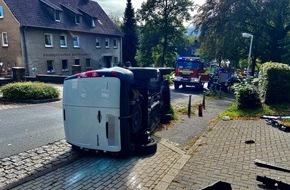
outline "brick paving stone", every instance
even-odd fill
[[[56,168],[57,164],[60,164],[64,162],[63,157],[58,158],[58,155],[65,155],[65,158],[69,160],[73,160],[79,156],[78,153],[74,152],[70,150],[70,145],[67,144],[65,140],[61,140],[54,143],[57,145],[50,144],[52,145],[47,145],[34,149],[26,151],[10,157],[1,159],[0,162],[1,179],[6,179],[1,181],[0,189],[4,188],[8,188],[22,182],[30,179],[32,175],[36,175],[38,173],[44,173]],[[45,148],[50,148],[48,147],[53,147],[62,151],[62,154],[52,155],[51,156],[52,152],[48,152],[46,153],[50,155],[49,160],[47,157],[40,156],[34,153]]]
[[[123,159],[113,158],[108,157],[95,154],[90,154],[80,157],[77,162],[74,162],[67,166],[65,166],[40,177],[23,184],[14,189],[20,189],[23,187],[34,185],[34,188],[43,189],[47,189],[57,187],[65,189],[87,189],[92,188],[96,189],[102,187],[105,189],[143,189],[143,187],[149,189],[154,189],[170,169],[174,167],[175,164],[180,164],[181,155],[173,151],[162,144],[158,145],[158,151],[154,155],[142,157],[135,157]],[[164,174],[157,173],[161,167],[163,168]],[[171,171],[172,175],[177,173],[176,171]],[[144,177],[144,173],[148,174]],[[166,155],[165,157],[161,155]]]
[[[259,182],[256,181],[256,175],[267,176],[282,181],[286,183],[290,183],[290,174],[265,168],[260,168],[254,164],[254,159],[259,159],[277,164],[281,166],[290,167],[289,161],[290,161],[289,147],[290,143],[290,134],[282,132],[277,129],[265,124],[265,120],[251,120],[247,121],[221,121],[216,125],[187,152],[192,155],[190,159],[174,179],[173,181],[181,181],[184,186],[183,189],[200,189],[216,181],[221,180],[226,181],[231,183],[233,189],[257,189]],[[180,183],[176,183],[172,182],[168,188],[169,189],[176,189],[180,188]],[[243,143],[247,140],[253,140],[256,142],[250,145]]]

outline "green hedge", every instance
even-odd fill
[[[3,98],[5,99],[14,100],[39,100],[57,98],[59,97],[59,90],[54,87],[48,84],[39,82],[18,82],[16,83],[11,83],[1,87],[0,89],[3,94]]]
[[[257,88],[255,85],[251,84],[243,83],[236,83],[234,86],[234,90],[236,97],[237,105],[239,109],[255,109],[261,107],[261,102]]]
[[[268,63],[264,63],[260,69],[259,76],[259,95],[260,93],[261,100],[267,104],[284,103],[290,102],[290,67],[286,64],[271,62],[266,62]]]

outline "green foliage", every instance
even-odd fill
[[[164,76],[167,81],[168,79],[169,83],[170,84],[171,84],[172,86],[174,77],[173,74],[174,76],[174,71],[172,72],[171,73]]]
[[[57,89],[50,85],[44,83],[36,82],[18,82],[16,83],[11,83],[1,87],[0,89],[3,94],[3,98],[5,99],[14,100],[36,100],[45,99],[58,98],[59,96],[59,92]]]
[[[261,103],[258,92],[254,86],[252,85],[247,85],[242,88],[240,88],[237,94],[237,97],[238,107],[242,109],[248,109],[257,108],[261,106]]]
[[[234,88],[234,92],[236,96],[237,105],[239,109],[253,109],[258,108],[261,106],[261,102],[258,91],[256,86],[251,83],[253,81],[250,79],[247,81],[245,81],[240,83],[236,83],[233,88]]]
[[[270,62],[263,64],[263,65],[260,70],[259,77],[259,91],[262,101],[268,104],[290,102],[290,72],[290,68],[288,65],[279,63]]]
[[[289,48],[290,42],[289,38],[290,24],[290,0],[284,0],[253,1],[235,0],[224,0],[222,1],[216,0],[208,1],[200,7],[194,24],[201,30],[201,45],[203,56],[218,60],[232,60],[236,61],[242,58],[246,58],[249,51],[249,39],[243,38],[241,34],[244,32],[250,33],[254,36],[252,52],[252,56],[253,63],[258,58],[263,62],[272,60],[280,63],[282,58],[289,58]]]
[[[180,44],[184,42],[184,37],[185,29],[183,25],[183,21],[189,21],[190,17],[190,13],[189,12],[192,8],[192,2],[188,0],[167,0],[163,1],[151,0],[143,3],[138,13],[138,17],[140,22],[140,53],[138,53],[138,57],[142,63],[143,66],[147,66],[153,64],[156,66],[172,66],[172,61],[176,60],[177,51],[177,47],[181,46]]]
[[[259,117],[263,115],[289,115],[290,113],[290,104],[277,104],[271,105],[261,104],[263,105],[259,107],[254,109],[241,109],[239,108],[237,103],[233,103],[227,110],[223,112],[219,115],[219,119],[223,118],[224,116],[228,116],[233,119],[236,118],[242,117],[251,118],[255,117],[253,118]]]
[[[175,105],[173,109],[174,109],[175,118],[176,118],[176,114],[187,115],[188,115],[188,105],[184,105],[180,104],[179,105]],[[190,113],[191,115],[195,115],[195,112],[198,107],[198,104],[192,104],[190,107]]]
[[[124,34],[122,43],[123,47],[122,46],[123,52],[122,50],[123,56],[123,61],[125,64],[128,60],[130,62],[132,66],[137,66],[137,64],[135,58],[137,51],[138,42],[138,38],[136,22],[134,10],[132,6],[131,0],[127,0],[127,5],[124,14],[124,25],[122,26],[122,30]]]

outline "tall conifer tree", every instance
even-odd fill
[[[132,66],[137,66],[137,64],[135,58],[137,50],[138,42],[138,37],[137,32],[136,21],[135,16],[134,9],[132,6],[131,0],[127,0],[127,5],[124,14],[124,23],[122,28],[123,34],[124,32],[123,43],[123,63],[130,62]]]

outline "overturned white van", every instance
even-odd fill
[[[130,68],[126,69],[118,67],[108,68],[80,73],[69,77],[65,79],[63,89],[63,113],[65,134],[67,142],[71,144],[74,149],[90,149],[122,155],[127,155],[135,152],[144,153],[155,153],[157,146],[155,140],[149,136],[158,125],[162,119],[167,117],[170,109],[170,94],[168,81],[164,79],[163,75],[170,73],[171,69],[139,68]]]

